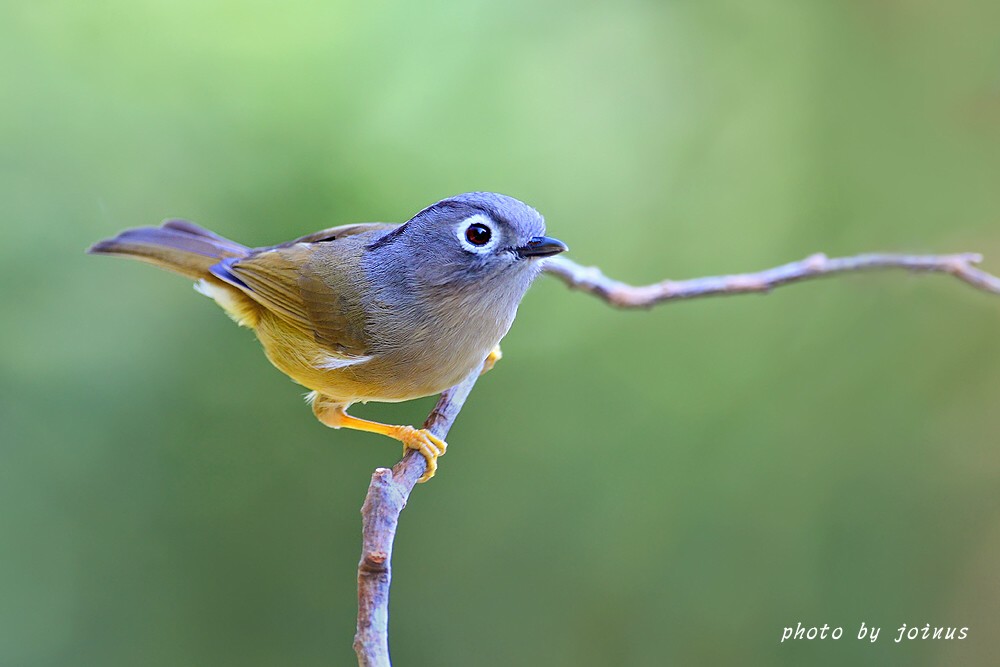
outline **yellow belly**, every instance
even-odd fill
[[[343,365],[338,365],[339,358],[329,350],[317,343],[311,335],[291,326],[284,320],[268,312],[262,312],[255,330],[268,358],[272,364],[296,382],[309,389],[346,404],[365,401],[392,402],[403,401],[439,393],[461,381],[476,364],[482,363],[489,350],[479,355],[477,350],[465,358],[450,357],[443,363],[433,362],[429,359],[391,354],[344,360]]]
[[[232,287],[214,282],[202,281],[197,289],[215,300],[237,322],[254,330],[272,364],[300,385],[344,404],[367,401],[392,402],[403,401],[439,393],[458,383],[476,366],[482,363],[489,352],[499,341],[484,340],[472,345],[449,346],[447,340],[437,337],[421,345],[419,354],[397,352],[362,358],[345,357],[318,343],[311,332],[301,328],[273,313]]]

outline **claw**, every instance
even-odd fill
[[[426,470],[417,483],[426,482],[435,475],[437,468],[436,458],[445,454],[447,449],[447,443],[425,429],[416,429],[411,426],[401,426],[395,436],[403,443],[404,449],[415,449],[426,459]]]

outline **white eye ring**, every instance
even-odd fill
[[[491,252],[499,241],[499,236],[496,230],[494,222],[488,217],[482,214],[477,214],[465,219],[456,227],[456,235],[462,246],[465,250],[477,254],[485,254]],[[469,241],[467,234],[469,227],[477,224],[486,227],[490,232],[490,238],[485,244],[477,245]]]

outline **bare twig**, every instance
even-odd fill
[[[426,470],[426,461],[420,453],[410,449],[392,469],[380,468],[375,470],[362,510],[363,524],[363,547],[358,569],[358,589],[359,611],[354,646],[360,667],[390,667],[388,645],[388,605],[391,576],[391,555],[398,519],[414,486]],[[437,436],[444,439],[482,371],[478,368],[461,383],[443,393],[423,426]]]
[[[608,278],[598,268],[582,266],[564,257],[556,257],[546,260],[545,270],[572,288],[587,292],[615,306],[625,308],[649,307],[662,302],[711,296],[750,293],[765,293],[776,287],[794,282],[848,272],[896,268],[914,271],[947,273],[979,289],[1000,294],[1000,278],[972,266],[983,259],[980,255],[972,253],[946,255],[868,254],[830,259],[823,254],[815,254],[803,260],[754,273],[707,277],[677,281],[667,280],[646,286],[633,286]]]
[[[662,282],[645,286],[633,286],[605,277],[599,269],[584,267],[560,256],[546,260],[545,271],[554,275],[572,288],[587,292],[615,306],[625,308],[649,307],[662,302],[710,296],[749,293],[765,293],[776,287],[794,282],[841,273],[877,269],[901,268],[915,271],[947,273],[981,290],[1000,294],[1000,278],[972,266],[982,260],[980,255],[968,253],[948,255],[869,254],[831,259],[822,254],[760,272]],[[358,570],[359,614],[354,646],[361,667],[390,667],[388,647],[388,607],[391,553],[399,516],[416,482],[425,470],[425,459],[414,450],[409,450],[392,470],[380,468],[374,472],[363,508],[363,548]],[[480,375],[477,369],[462,382],[443,394],[425,423],[425,427],[443,440]]]

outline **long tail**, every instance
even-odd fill
[[[211,278],[209,268],[223,259],[231,257],[246,257],[251,249],[213,233],[190,222],[182,220],[168,220],[158,227],[145,227],[126,230],[113,238],[101,241],[89,248],[88,253],[129,256],[150,263],[196,280]]]

